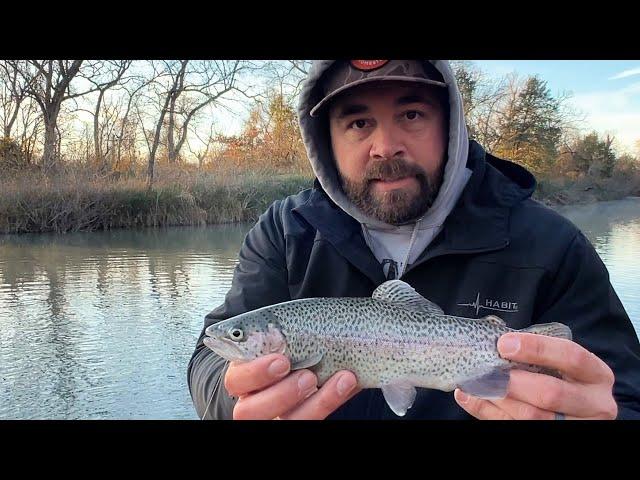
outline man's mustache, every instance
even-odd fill
[[[395,159],[381,160],[369,164],[366,169],[364,179],[367,183],[375,180],[390,181],[394,181],[403,178],[412,176],[423,177],[427,177],[426,172],[420,167],[414,164],[409,163],[405,160],[401,158],[393,158]]]

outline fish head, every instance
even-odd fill
[[[206,346],[227,360],[237,362],[246,362],[271,353],[284,353],[287,347],[286,339],[283,334],[277,318],[267,307],[236,316],[209,326],[205,331],[206,336],[203,341]]]

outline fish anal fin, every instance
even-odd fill
[[[416,394],[417,394],[415,386],[406,381],[399,381],[390,383],[381,387],[384,397],[391,410],[398,416],[404,416],[409,408],[411,408],[415,400]]]

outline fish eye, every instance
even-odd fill
[[[239,328],[236,327],[232,327],[228,332],[230,338],[235,341],[239,341],[243,339],[244,335],[243,331]]]

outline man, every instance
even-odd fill
[[[573,341],[523,333],[502,335],[497,346],[503,358],[559,369],[563,378],[512,370],[506,399],[492,401],[479,399],[457,389],[454,393],[419,388],[415,402],[404,418],[458,419],[475,417],[481,419],[640,418],[640,346],[632,325],[610,283],[605,267],[583,234],[567,220],[529,198],[535,189],[535,178],[523,168],[486,153],[478,143],[468,140],[460,94],[450,67],[446,61],[351,60],[315,62],[300,95],[299,122],[307,152],[317,178],[314,188],[274,203],[246,236],[239,255],[239,264],[224,304],[206,316],[205,326],[259,307],[298,298],[368,296],[386,279],[401,278],[452,316],[475,317],[497,314],[512,328],[521,329],[535,323],[563,322],[573,330]],[[287,358],[276,353],[244,364],[227,363],[203,345],[204,330],[189,365],[188,382],[199,417],[217,419],[399,418],[388,408],[380,389],[359,390],[353,372],[338,372],[319,388],[314,374],[306,369],[291,372]]]

